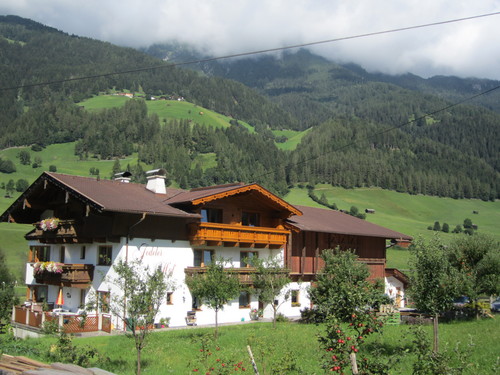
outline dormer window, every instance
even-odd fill
[[[202,218],[201,217],[201,222],[222,223],[222,209],[208,208],[206,208],[201,210],[201,214]]]
[[[253,212],[245,212],[245,210],[242,214],[242,225],[247,226],[260,226],[260,217],[259,213]]]

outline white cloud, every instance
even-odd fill
[[[223,55],[351,36],[500,11],[500,0],[404,0],[363,0],[359,1],[345,0],[181,0],[87,0],[83,2],[60,0],[3,0],[0,6],[0,14],[14,14],[37,21],[70,33],[134,47],[143,46],[172,39],[195,45],[214,55]],[[440,74],[500,79],[500,29],[500,15],[455,23],[318,45],[313,50],[329,58],[358,63],[369,70],[396,73],[410,72],[424,76]]]

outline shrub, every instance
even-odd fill
[[[5,173],[12,173],[16,172],[16,168],[14,164],[11,160],[8,159],[4,160],[0,159],[0,172]]]
[[[442,228],[441,230],[445,233],[449,233],[449,225],[447,223],[443,223]]]
[[[57,172],[57,167],[54,165],[50,165],[49,167],[49,171],[52,172]]]
[[[19,192],[24,192],[29,187],[29,183],[27,180],[23,179],[19,179],[16,183],[16,191]]]
[[[289,320],[286,316],[281,313],[278,313],[276,317],[276,322],[288,322]]]

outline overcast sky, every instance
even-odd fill
[[[124,46],[139,47],[170,40],[193,44],[207,53],[217,56],[339,38],[496,12],[500,12],[500,0],[269,0],[87,0],[83,1],[63,0],[0,0],[0,15],[13,14],[32,19],[71,34],[90,37]],[[425,77],[439,74],[496,79],[500,79],[500,15],[461,22],[320,45],[313,48],[314,52],[337,61],[358,63],[368,70],[394,74],[410,72]]]

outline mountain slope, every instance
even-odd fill
[[[210,62],[198,67],[209,75],[216,75],[236,80],[255,88],[276,102],[300,120],[300,129],[316,126],[332,118],[347,118],[354,117],[385,126],[399,127],[417,138],[427,138],[468,155],[481,158],[497,171],[500,171],[500,89],[476,98],[465,105],[453,106],[451,101],[462,101],[484,91],[500,86],[498,81],[474,79],[460,79],[456,77],[435,77],[424,79],[410,74],[397,76],[369,73],[358,66],[351,64],[339,65],[304,50],[285,52],[279,56],[262,56],[231,61]],[[165,51],[156,46],[155,52]],[[434,114],[423,118],[428,113]]]
[[[450,104],[444,99],[410,90],[392,83],[377,81],[365,72],[335,64],[303,50],[281,56],[264,56],[258,59],[241,59],[233,63],[202,64],[205,74],[175,67],[141,52],[67,34],[21,19],[8,19],[0,17],[0,62],[6,86],[17,86],[17,90],[1,90],[0,147],[37,144],[42,145],[76,141],[75,152],[81,160],[122,158],[137,151],[139,164],[133,167],[140,179],[143,173],[141,163],[165,168],[169,172],[170,180],[185,188],[238,181],[257,182],[276,192],[283,193],[296,184],[328,183],[345,187],[376,186],[417,194],[494,199],[499,196],[500,116],[494,112],[478,107],[454,107],[425,118],[421,116]],[[74,103],[94,95],[125,91],[145,97],[183,97],[194,104],[223,114],[231,118],[229,127],[215,129],[205,126],[193,116],[163,117],[150,113],[143,99],[128,100],[123,107],[108,108],[98,112],[86,111]],[[282,143],[295,134],[279,130],[305,131],[295,146],[278,148],[275,141]],[[93,78],[30,87],[32,83],[82,77],[86,75]],[[221,78],[217,74],[241,79],[253,89],[231,79]],[[12,161],[4,160],[0,164],[10,169]],[[247,121],[251,130],[238,120]],[[127,70],[128,74],[111,74]],[[193,51],[183,50],[188,56]],[[208,159],[210,166],[202,165]]]

